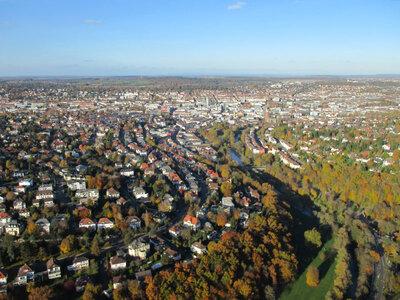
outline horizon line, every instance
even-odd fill
[[[335,77],[339,78],[354,77],[380,77],[391,78],[400,77],[400,73],[355,74],[346,74],[348,75],[340,74],[282,74],[211,74],[165,74],[143,75],[138,74],[124,75],[17,75],[13,76],[5,75],[0,75],[0,79],[56,79],[64,79],[73,78],[77,79],[82,78],[82,79],[95,78],[171,78],[175,77],[182,78],[197,78],[218,77],[222,78],[231,77],[245,77],[252,78],[250,77],[269,78],[300,78],[323,77]]]

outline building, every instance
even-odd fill
[[[95,202],[99,199],[99,190],[95,189],[86,189],[82,190],[77,190],[75,196],[77,198],[81,200],[81,202],[86,202],[90,199]]]
[[[114,271],[121,270],[126,268],[127,264],[126,260],[118,256],[115,256],[110,259],[110,267],[112,271]]]
[[[169,234],[174,238],[178,238],[180,236],[183,229],[182,227],[178,225],[176,225],[172,226],[169,230]]]
[[[9,223],[9,221],[10,223],[12,219],[11,217],[8,213],[4,212],[0,212],[0,226],[3,226]]]
[[[39,219],[35,222],[37,226],[38,226],[43,233],[48,234],[50,233],[50,223],[46,218],[43,218]]]
[[[136,216],[128,216],[127,218],[126,216],[126,220],[125,218],[127,224],[128,224],[130,228],[134,229],[136,228],[140,228],[141,226],[141,220]]]
[[[16,220],[11,220],[10,222],[5,225],[4,229],[6,234],[13,236],[19,236],[22,232],[23,228],[21,224]]]
[[[8,276],[7,270],[3,269],[0,269],[0,286],[3,286],[7,284]]]
[[[22,265],[19,270],[15,279],[15,285],[26,285],[26,284],[34,279],[34,271],[26,264]]]
[[[106,193],[106,197],[112,199],[118,199],[120,197],[120,193],[116,190],[113,188],[109,188]]]
[[[135,187],[132,192],[135,198],[139,200],[139,199],[148,198],[148,195],[145,190],[141,187]]]
[[[100,218],[97,225],[97,228],[101,230],[105,229],[109,229],[113,227],[114,225],[114,224],[110,219],[106,218]]]
[[[130,177],[134,176],[134,170],[132,169],[122,169],[120,172],[121,176]]]
[[[96,230],[96,223],[92,220],[89,218],[83,218],[79,223],[79,229],[83,229]]]
[[[89,267],[89,259],[84,256],[82,256],[74,258],[72,265],[71,265],[67,268],[70,270],[76,271],[84,269],[88,269]]]
[[[128,254],[133,257],[138,257],[141,259],[145,259],[147,256],[150,250],[150,243],[141,238],[142,239],[137,239],[132,242],[128,247]]]
[[[188,227],[192,229],[192,230],[196,230],[200,228],[201,224],[199,220],[199,219],[190,216],[186,216],[183,221],[184,227]]]
[[[51,258],[51,259],[47,261],[46,266],[49,280],[50,279],[56,279],[61,277],[61,269],[60,267],[56,262],[54,258]]]
[[[206,247],[202,244],[198,242],[195,242],[191,247],[191,251],[197,256],[202,254],[206,251]]]

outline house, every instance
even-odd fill
[[[53,191],[53,188],[51,184],[44,184],[46,185],[42,185],[38,187],[38,191]]]
[[[142,238],[141,238],[133,241],[128,247],[128,254],[133,257],[138,257],[141,259],[145,259],[147,256],[150,250],[150,243],[149,243]]]
[[[86,190],[86,181],[82,180],[71,180],[67,182],[67,184],[68,188],[73,191],[82,190]]]
[[[117,200],[116,204],[117,202],[117,205],[123,206],[127,204],[128,202],[125,198],[121,197]]]
[[[174,250],[170,248],[167,248],[164,253],[168,255],[173,261],[177,261],[181,259],[181,254],[177,251]]]
[[[148,196],[148,195],[145,190],[141,187],[135,187],[132,192],[135,198],[139,200],[140,199],[149,197]]]
[[[48,234],[50,233],[50,223],[46,218],[43,218],[39,219],[35,222],[37,226],[38,226],[43,233]]]
[[[14,210],[17,210],[18,211],[26,208],[26,204],[25,201],[21,200],[22,199],[18,199],[13,202],[13,206]]]
[[[51,198],[52,199],[54,198],[53,191],[49,190],[42,190],[38,191],[36,195],[36,199],[43,200],[43,199],[47,199]]]
[[[0,286],[6,285],[7,284],[8,276],[7,270],[3,269],[0,269]]]
[[[0,226],[3,226],[7,224],[12,220],[10,215],[8,213],[4,212],[0,212]]]
[[[116,289],[124,285],[125,282],[126,284],[126,277],[125,275],[122,275],[118,276],[114,276],[113,279],[113,289]]]
[[[154,247],[158,247],[164,245],[165,243],[164,239],[163,239],[160,237],[156,235],[152,235],[154,236],[151,236],[149,240],[151,244],[153,244]]]
[[[235,206],[232,200],[234,199],[231,197],[223,197],[222,200],[222,205],[225,207],[232,208],[236,207]]]
[[[18,211],[18,214],[20,217],[27,218],[30,216],[30,211],[26,208],[24,209],[22,209]]]
[[[100,218],[97,225],[97,228],[101,230],[105,229],[109,229],[113,227],[114,225],[114,224],[110,219],[106,218]]]
[[[89,218],[83,218],[79,223],[79,229],[83,229],[96,230],[96,223]]]
[[[89,259],[84,256],[82,256],[74,258],[72,265],[69,266],[69,270],[78,271],[78,270],[87,269],[89,268]]]
[[[152,272],[150,268],[149,270],[141,271],[135,273],[136,280],[140,281],[138,282],[143,282],[147,277],[151,277],[152,276]]]
[[[15,285],[26,285],[28,282],[33,280],[34,278],[34,272],[27,264],[23,264],[25,265],[21,266],[15,279]]]
[[[54,258],[51,258],[51,259],[47,261],[46,266],[49,280],[50,279],[56,279],[61,277],[61,269],[59,265],[56,262]]]
[[[44,200],[43,198],[43,203],[45,207],[53,207],[54,205],[54,203],[53,198],[45,198]]]
[[[169,234],[174,238],[178,238],[180,236],[183,229],[182,227],[178,225],[176,225],[172,226],[169,230]]]
[[[33,199],[32,202],[32,206],[37,207],[39,208],[41,204],[41,200],[39,199]]]
[[[114,271],[124,269],[126,268],[127,264],[126,260],[121,257],[117,256],[115,256],[110,259],[110,266],[112,271]]]
[[[200,228],[201,224],[198,218],[192,217],[188,215],[188,216],[185,217],[183,221],[184,227],[188,227],[192,229],[192,230],[196,230]]]
[[[130,228],[134,229],[136,228],[140,228],[141,226],[141,220],[136,216],[129,216],[125,218],[126,222]]]
[[[6,224],[4,228],[5,228],[5,233],[12,236],[19,236],[22,232],[23,228],[21,224],[16,220],[11,220],[10,222]]]
[[[88,199],[90,199],[95,202],[99,199],[99,190],[95,189],[84,189],[82,190],[77,190],[75,194],[75,197],[81,200],[81,202],[87,202]]]
[[[27,188],[25,187],[27,186],[22,186],[20,185],[16,187],[15,190],[17,193],[25,193]]]
[[[19,182],[19,186],[30,187],[34,186],[33,185],[33,180],[31,179],[24,179]]]
[[[122,169],[120,172],[121,176],[130,177],[134,176],[134,170],[132,169]]]
[[[200,242],[197,242],[193,243],[191,247],[191,251],[197,256],[202,254],[206,251],[206,247],[202,244]]]
[[[106,192],[106,197],[112,199],[118,199],[120,197],[120,193],[116,190],[113,188],[109,188]]]

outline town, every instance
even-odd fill
[[[273,174],[272,163],[289,168],[293,174],[302,174],[311,163],[329,163],[339,158],[349,165],[360,165],[364,171],[373,174],[385,173],[398,178],[400,153],[400,80],[367,78],[321,78],[269,79],[242,80],[233,85],[202,87],[196,82],[177,88],[156,85],[164,79],[156,79],[149,85],[135,87],[89,84],[60,79],[49,81],[0,80],[0,221],[1,239],[0,276],[1,294],[21,297],[38,287],[48,286],[57,293],[90,294],[116,299],[123,289],[135,290],[136,298],[144,297],[142,287],[150,284],[147,278],[166,270],[174,269],[175,264],[195,264],[212,246],[234,232],[243,232],[254,225],[250,223],[286,192],[271,183],[256,180],[249,172],[263,176],[264,172]],[[386,230],[388,242],[398,241],[398,229],[394,224],[379,223],[381,231]],[[290,185],[302,195],[306,194],[306,189],[293,181]],[[310,190],[318,201],[325,188],[314,188]],[[365,208],[359,215],[377,218],[380,212],[371,213]],[[393,191],[391,198],[388,203],[398,203],[400,196]],[[307,214],[313,214],[302,206],[287,202]],[[390,215],[394,210],[387,205],[381,212]],[[358,201],[348,190],[348,199]],[[392,258],[399,252],[392,250]],[[288,258],[293,251],[286,250]]]

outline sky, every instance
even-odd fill
[[[98,76],[209,75],[351,75],[400,74],[400,0],[162,0],[0,0],[0,76]]]

